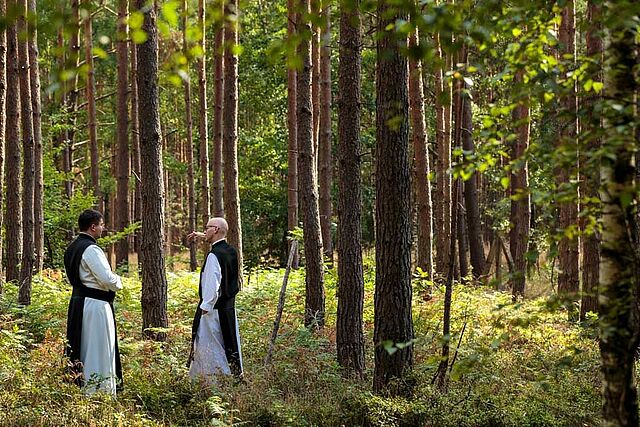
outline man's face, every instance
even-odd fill
[[[213,242],[213,240],[217,234],[219,229],[214,220],[210,220],[205,227],[204,234],[205,232],[205,240],[208,242]]]
[[[103,232],[106,228],[104,224],[104,220],[102,219],[101,218],[98,224],[92,224],[90,228],[89,229],[90,233],[93,237],[97,238],[101,237],[101,236]]]

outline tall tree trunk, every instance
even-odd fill
[[[363,267],[361,239],[361,199],[362,195],[360,169],[361,165],[360,122],[361,37],[359,5],[359,1],[340,0],[340,29],[339,72],[338,125],[339,142],[337,147],[338,161],[338,229],[337,240],[338,262],[338,298],[336,334],[337,360],[342,367],[360,377],[363,375],[365,366],[364,357],[363,310],[364,290]]]
[[[19,267],[22,250],[22,183],[20,170],[22,162],[20,135],[20,105],[18,49],[17,42],[17,24],[15,20],[10,20],[7,24],[7,57],[6,61],[7,73],[6,118],[6,216],[6,281],[19,283],[20,277],[20,271]],[[7,5],[8,10],[16,7],[16,0],[8,0]]]
[[[437,55],[439,60],[434,71],[435,89],[436,137],[437,152],[436,167],[436,198],[435,213],[436,237],[436,273],[441,278],[446,277],[448,263],[451,234],[451,176],[449,172],[451,153],[450,139],[448,133],[445,114],[447,110],[445,107],[448,88],[444,81],[444,58],[440,46],[439,35],[435,34],[435,43]]]
[[[297,165],[298,159],[297,132],[297,108],[296,100],[297,96],[296,85],[297,72],[293,66],[288,66],[287,73],[287,100],[288,110],[287,114],[288,120],[288,190],[287,194],[288,200],[288,231],[293,231],[298,225],[298,169]],[[287,31],[289,42],[292,43],[296,35],[296,0],[287,0],[287,4],[288,24]],[[292,264],[293,268],[297,268],[299,259],[296,252]],[[289,243],[289,251],[291,247],[291,243]]]
[[[320,57],[320,105],[318,154],[320,191],[319,196],[320,219],[323,245],[325,256],[333,263],[332,226],[332,203],[331,196],[333,163],[332,156],[332,135],[331,112],[331,46],[330,7],[327,3],[322,12],[322,16],[325,23],[322,35]]]
[[[201,176],[200,181],[201,193],[199,198],[201,205],[200,215],[203,222],[203,228],[208,221],[210,216],[210,190],[209,167],[209,150],[208,117],[207,85],[206,66],[206,47],[205,0],[198,0],[198,27],[203,35],[200,41],[200,46],[202,50],[202,56],[199,57],[197,63],[198,80],[199,122],[199,160]],[[215,51],[213,55],[218,55]]]
[[[559,152],[563,153],[555,170],[556,185],[559,191],[574,196],[572,201],[558,201],[559,215],[558,227],[561,232],[577,225],[577,197],[571,181],[576,169],[577,159],[577,144],[576,140],[577,118],[577,102],[575,88],[562,95],[560,102],[564,116],[561,120],[557,144]],[[569,238],[565,235],[560,239],[558,247],[559,259],[558,293],[568,297],[572,300],[576,300],[579,289],[578,242],[577,237]],[[561,57],[571,56],[573,65],[576,51],[575,42],[575,5],[573,1],[569,0],[562,12],[562,17],[559,35],[559,40],[561,51]],[[574,316],[574,308],[570,308],[570,317]]]
[[[510,183],[511,201],[509,242],[510,252],[514,262],[514,272],[509,279],[514,301],[524,297],[526,280],[526,254],[528,245],[531,217],[527,162],[524,156],[529,144],[530,127],[529,110],[529,101],[527,97],[519,100],[517,105],[513,112],[513,120],[516,130],[517,138],[513,141],[511,149],[511,165],[521,165],[511,171]],[[519,86],[523,85],[524,70],[518,70],[515,77],[515,83]]]
[[[304,234],[305,274],[306,293],[305,306],[305,327],[324,327],[325,298],[324,293],[324,276],[322,256],[322,244],[319,213],[317,185],[314,172],[313,127],[312,92],[311,88],[312,68],[311,62],[312,56],[310,39],[312,35],[312,28],[307,16],[311,10],[309,0],[299,0],[300,20],[297,25],[301,35],[298,54],[302,60],[302,67],[297,74],[297,123],[298,165],[300,196]]]
[[[44,251],[44,223],[43,200],[44,185],[43,178],[43,146],[41,124],[40,70],[38,60],[39,52],[37,44],[37,23],[34,22],[33,28],[30,29],[30,36],[28,40],[31,99],[33,115],[34,145],[34,235],[35,257],[35,266],[37,271],[41,271],[43,267]],[[36,0],[28,0],[28,10],[29,14],[35,17],[37,16],[36,5]]]
[[[129,114],[128,107],[128,48],[127,44],[128,32],[128,26],[126,21],[128,14],[128,0],[118,0],[118,20],[117,31],[119,35],[116,43],[117,57],[117,102],[116,118],[117,128],[116,141],[117,149],[116,171],[117,179],[117,206],[114,211],[117,223],[116,227],[118,231],[123,231],[130,223],[129,188],[130,165],[128,127]],[[125,238],[119,241],[116,246],[115,264],[119,266],[124,263],[128,263],[129,240]]]
[[[312,47],[311,61],[312,65],[312,105],[313,127],[313,149],[315,174],[318,175],[319,163],[318,149],[319,143],[319,126],[320,104],[320,28],[316,23],[320,16],[320,4],[321,0],[310,0],[311,13],[314,18],[311,23],[312,39],[311,45]]]
[[[17,21],[19,72],[19,76],[22,134],[23,164],[22,220],[23,224],[22,254],[20,278],[20,286],[18,300],[20,304],[28,305],[31,301],[31,289],[33,270],[35,262],[34,227],[34,181],[35,175],[34,158],[33,110],[32,108],[27,34],[28,30],[26,16],[28,11],[27,0],[19,0],[19,13]]]
[[[78,97],[78,84],[79,76],[77,71],[80,63],[80,25],[79,0],[71,0],[72,16],[73,21],[70,26],[71,34],[69,41],[70,49],[70,55],[67,64],[67,68],[75,71],[69,87],[66,85],[68,90],[67,95],[67,103],[66,107],[68,132],[67,146],[68,171],[72,173],[74,161],[74,141],[76,130],[76,124]],[[73,177],[69,183],[68,196],[72,197],[75,185]],[[69,230],[70,237],[74,231]]]
[[[239,6],[238,0],[230,0],[226,5],[227,26],[225,28],[225,45],[224,66],[225,70],[224,85],[224,111],[223,150],[224,172],[224,206],[225,216],[229,226],[229,243],[238,250],[239,273],[242,278],[242,240],[241,217],[238,181],[238,161],[237,157],[238,131],[238,57],[233,51],[238,42]]]
[[[464,182],[464,203],[466,215],[466,230],[468,230],[468,237],[470,257],[472,272],[474,279],[478,280],[485,270],[485,258],[483,236],[481,229],[481,224],[478,192],[478,182],[479,174],[473,173],[469,180]],[[462,108],[461,144],[465,152],[474,153],[476,149],[473,139],[473,127],[471,97],[466,93],[461,96]]]
[[[86,2],[83,6],[85,8],[87,15],[84,19],[85,62],[87,69],[86,87],[87,109],[87,121],[89,137],[89,142],[91,165],[91,179],[94,196],[96,200],[96,204],[100,211],[104,211],[104,197],[101,193],[100,185],[99,158],[99,152],[97,132],[96,106],[95,101],[95,70],[93,60],[92,27],[91,4]]]
[[[149,328],[164,328],[168,327],[167,308],[167,284],[164,259],[163,235],[164,229],[163,204],[163,189],[162,148],[159,107],[158,80],[158,51],[157,12],[155,6],[146,8],[147,0],[136,0],[137,9],[144,14],[144,22],[142,28],[147,34],[147,41],[137,46],[137,80],[139,95],[140,152],[145,154],[141,156],[142,207],[141,214],[144,219],[142,227],[140,261],[142,265],[142,295],[141,300],[143,323],[143,330],[146,336],[163,341],[167,335],[163,332],[153,332]]]
[[[433,254],[432,231],[432,208],[429,155],[428,150],[428,141],[426,129],[422,64],[421,60],[409,60],[409,95],[413,148],[415,160],[415,175],[413,181],[417,207],[417,255],[416,266],[428,274],[429,279],[433,280]],[[410,47],[418,47],[418,31],[416,30],[409,38]]]
[[[69,133],[67,129],[62,129],[57,136],[58,147],[61,147],[61,170],[66,176],[64,183],[64,191],[67,199],[71,199],[73,192],[73,181],[70,177],[72,158],[72,151],[69,142]],[[59,69],[64,69],[66,65],[65,50],[64,28],[59,28],[57,44],[58,52],[57,62]],[[69,113],[69,82],[63,80],[61,84],[60,99],[61,111],[64,115]],[[64,8],[64,4],[59,12],[60,14]]]
[[[633,151],[637,144],[633,129],[635,124],[633,112],[634,96],[638,86],[632,77],[638,65],[634,50],[636,31],[633,19],[622,19],[624,8],[618,9],[618,2],[608,1],[603,9],[617,15],[604,20],[612,25],[607,52],[606,99],[615,100],[616,106],[609,105],[605,112],[603,149],[608,153],[601,157],[601,178],[600,195],[602,203],[602,231],[600,267],[600,292],[599,296],[601,369],[603,374],[603,426],[639,426],[638,407],[634,367],[634,355],[640,340],[640,333],[637,328],[635,291],[638,287],[638,256],[631,237],[634,220],[634,204],[625,201],[630,193],[634,194],[634,182]],[[618,110],[617,105],[626,106]]]
[[[5,127],[6,125],[6,110],[7,78],[7,35],[6,31],[0,31],[0,230],[4,229],[5,216],[3,210],[5,195],[5,157],[6,137]],[[3,273],[3,251],[4,247],[2,238],[0,238],[0,296],[3,291],[4,276]],[[0,16],[6,16],[6,0],[0,0]]]
[[[188,230],[196,230],[196,211],[195,188],[194,163],[193,154],[193,124],[191,104],[191,87],[189,79],[184,80],[185,106],[186,122],[186,153],[188,198]],[[187,41],[188,11],[188,4],[187,0],[183,0],[183,49],[185,57],[188,55],[189,46]],[[189,244],[190,262],[190,269],[192,272],[197,270],[197,248],[195,239]],[[209,200],[207,194],[205,205],[208,211]],[[185,71],[189,74],[189,68]],[[205,197],[204,194],[200,197]]]
[[[592,234],[584,235],[582,239],[582,297],[580,319],[585,321],[587,312],[598,312],[598,291],[599,273],[600,243],[598,234],[594,230]],[[589,0],[587,9],[588,27],[586,38],[587,55],[595,60],[591,74],[594,81],[602,81],[602,69],[603,43],[600,35],[601,27],[601,6],[592,0]],[[583,175],[582,183],[583,199],[597,200],[600,182],[597,165],[590,165],[584,161],[581,167]],[[597,129],[601,127],[601,121],[594,109],[601,96],[592,92],[585,100],[585,108],[587,112],[585,120],[586,126]],[[585,148],[584,159],[600,148],[601,142],[598,137],[591,137],[587,142]]]
[[[224,131],[223,127],[224,105],[225,66],[224,47],[225,29],[222,22],[220,28],[216,31],[215,40],[214,56],[215,74],[216,77],[214,99],[215,104],[214,117],[214,126],[213,159],[212,166],[213,170],[212,199],[213,204],[212,209],[213,215],[217,217],[224,217],[223,184],[223,139]],[[224,9],[224,2],[221,2],[220,8]]]
[[[469,263],[468,258],[469,246],[465,211],[464,206],[464,198],[463,193],[466,183],[460,183],[458,184],[462,189],[456,197],[456,201],[457,205],[456,210],[458,217],[456,221],[456,237],[458,244],[459,279],[467,281],[466,280],[469,274]]]
[[[410,196],[410,175],[408,153],[408,67],[407,60],[402,51],[406,46],[406,38],[386,29],[389,25],[408,17],[402,11],[391,6],[384,0],[378,0],[376,96],[376,161],[375,165],[376,187],[375,215],[376,219],[376,263],[374,328],[375,364],[373,387],[375,392],[382,392],[393,378],[402,378],[413,364],[413,330],[411,310],[411,259]],[[386,347],[390,344],[407,344],[391,354]]]
[[[130,62],[131,66],[130,74],[131,86],[131,146],[132,152],[131,165],[135,180],[132,200],[133,204],[133,213],[132,217],[134,222],[140,222],[142,218],[141,163],[140,146],[139,117],[138,104],[139,106],[137,59],[137,47],[134,41],[130,42],[131,58]],[[136,231],[134,242],[134,249],[136,253],[140,254],[141,238],[140,231]],[[130,10],[135,10],[135,5],[130,3]]]

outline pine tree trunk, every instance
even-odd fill
[[[38,60],[39,54],[37,43],[37,27],[33,26],[30,30],[29,45],[29,59],[30,81],[31,97],[33,116],[34,144],[34,235],[35,257],[35,266],[38,272],[42,271],[44,256],[44,223],[43,200],[44,185],[43,178],[43,146],[41,124],[41,119],[42,113],[40,91],[40,72]],[[33,16],[37,16],[36,5],[36,0],[28,0],[28,12]]]
[[[312,105],[313,127],[313,145],[314,167],[315,169],[314,174],[318,177],[319,163],[319,158],[318,154],[319,148],[319,125],[320,103],[320,28],[316,24],[317,20],[320,16],[320,4],[321,0],[310,0],[311,13],[314,18],[311,23],[312,39],[312,52],[311,56],[312,66]]]
[[[164,258],[163,236],[164,228],[163,205],[164,198],[163,189],[162,148],[159,107],[158,84],[158,51],[157,12],[155,7],[145,8],[147,0],[136,0],[137,9],[144,14],[143,30],[147,33],[147,41],[137,46],[137,80],[139,95],[140,152],[144,153],[141,157],[142,208],[140,213],[144,219],[142,227],[140,260],[142,267],[142,295],[141,300],[144,334],[153,339],[164,340],[167,333],[151,331],[147,328],[168,327],[167,308],[167,285]]]
[[[238,42],[238,20],[228,21],[225,30],[225,45],[224,66],[225,70],[224,85],[224,111],[223,150],[224,172],[224,206],[225,216],[229,226],[229,232],[228,237],[229,243],[237,249],[238,253],[239,270],[240,278],[242,274],[242,237],[239,190],[238,185],[238,160],[237,155],[238,133],[238,57],[233,50]],[[238,0],[230,0],[226,5],[226,12],[227,16],[233,15],[238,16],[239,12],[239,5]]]
[[[407,19],[405,13],[393,8],[384,0],[379,0],[378,4],[376,94],[376,161],[375,165],[376,187],[375,215],[376,219],[376,263],[374,327],[375,361],[373,388],[376,393],[382,392],[393,378],[402,378],[413,364],[413,347],[411,343],[389,355],[384,343],[392,345],[410,343],[413,338],[413,330],[411,310],[411,259],[410,196],[410,172],[408,154],[408,65],[403,50],[406,46],[406,38],[386,28],[398,19]]]
[[[634,224],[634,203],[625,202],[627,195],[634,192],[633,150],[637,143],[633,130],[635,123],[631,106],[635,103],[634,96],[637,86],[632,76],[638,64],[634,50],[636,33],[633,21],[621,19],[625,9],[619,10],[617,2],[607,2],[603,8],[618,15],[603,22],[611,22],[610,39],[607,47],[608,65],[605,98],[629,107],[622,109],[617,109],[609,105],[605,113],[603,149],[609,154],[601,157],[601,178],[600,195],[602,203],[602,231],[600,267],[600,292],[599,296],[601,369],[603,374],[603,426],[639,426],[638,407],[634,363],[634,355],[640,340],[639,332],[636,327],[635,291],[638,287],[638,268],[639,262],[629,228]]]
[[[206,47],[205,0],[198,0],[198,26],[202,33],[202,38],[200,42],[200,46],[202,50],[202,56],[198,58],[197,65],[198,76],[199,126],[199,135],[200,141],[199,160],[201,176],[200,181],[201,193],[199,198],[200,204],[200,213],[204,228],[210,217],[210,190],[209,167],[209,149],[208,116],[207,84],[206,65]]]
[[[129,186],[130,167],[128,125],[129,116],[128,105],[128,48],[127,44],[128,28],[126,21],[128,14],[128,0],[118,0],[118,27],[117,31],[119,35],[116,45],[117,55],[117,105],[116,114],[117,132],[116,136],[117,153],[116,167],[117,183],[117,195],[116,199],[117,207],[113,210],[116,217],[116,230],[123,231],[130,223]],[[129,240],[125,237],[116,244],[115,264],[118,266],[128,263]]]
[[[512,170],[510,180],[511,204],[510,218],[511,228],[509,234],[509,246],[511,255],[514,261],[514,273],[509,279],[514,301],[525,297],[526,269],[527,264],[526,255],[528,244],[531,218],[527,160],[523,157],[529,145],[530,124],[529,113],[529,100],[525,98],[519,101],[513,112],[513,121],[516,128],[517,137],[512,143],[510,160],[512,164],[520,164],[520,168]],[[523,85],[524,69],[516,72],[515,81],[516,85]]]
[[[188,230],[196,230],[196,212],[195,189],[195,183],[193,151],[193,124],[191,102],[191,86],[189,80],[184,80],[184,86],[185,100],[186,130],[187,135],[186,144],[186,151],[188,199]],[[188,4],[187,0],[183,0],[183,51],[186,58],[189,48],[186,34],[188,23]],[[197,267],[197,248],[195,239],[189,244],[190,262],[190,271],[196,271]],[[205,205],[208,209],[209,201],[207,195]],[[187,67],[187,75],[189,71]]]
[[[340,34],[339,69],[338,128],[339,140],[337,149],[338,159],[338,228],[337,241],[338,263],[338,299],[336,333],[337,360],[339,364],[349,372],[361,377],[365,369],[364,354],[363,314],[364,286],[361,235],[361,202],[362,194],[360,170],[361,166],[360,121],[361,38],[359,0],[353,4],[348,0],[340,0]]]
[[[459,276],[461,280],[466,280],[469,274],[469,262],[468,258],[469,246],[467,230],[466,217],[465,212],[463,208],[464,204],[464,200],[463,193],[467,184],[462,182],[457,185],[462,187],[456,199],[458,205],[456,209],[458,217],[457,220],[456,237],[458,245]]]
[[[298,170],[297,166],[298,158],[297,133],[297,108],[296,100],[297,96],[296,85],[297,72],[292,66],[288,66],[287,73],[287,98],[288,110],[287,114],[288,120],[288,189],[287,195],[288,199],[288,231],[294,230],[298,225]],[[287,29],[289,41],[292,42],[296,32],[296,0],[287,0],[288,25]],[[294,269],[298,267],[298,253],[295,253],[292,265]],[[291,243],[289,243],[289,252],[291,247]]]
[[[99,152],[97,132],[96,106],[95,101],[95,70],[93,60],[92,25],[92,21],[90,4],[86,2],[83,6],[88,14],[84,19],[85,62],[87,69],[86,88],[87,110],[87,121],[89,137],[89,142],[91,165],[91,180],[94,196],[99,210],[104,212],[104,197],[101,193],[100,184],[99,159]]]
[[[215,40],[214,57],[215,73],[216,77],[214,99],[215,104],[214,125],[213,160],[212,164],[213,172],[212,195],[212,212],[215,217],[224,217],[223,184],[223,139],[224,131],[223,127],[224,105],[225,66],[224,47],[225,28],[221,24],[220,28],[216,31]],[[220,7],[224,9],[224,2],[222,2]]]
[[[559,210],[559,219],[558,228],[564,230],[577,225],[577,197],[571,183],[572,177],[575,173],[577,161],[577,143],[576,139],[577,119],[577,101],[574,87],[570,92],[563,95],[560,101],[564,116],[561,120],[559,132],[558,148],[562,147],[563,155],[555,169],[556,187],[562,192],[575,196],[574,200],[558,202]],[[578,242],[577,236],[571,239],[563,235],[558,246],[559,260],[558,293],[575,301],[578,296],[579,287]],[[559,40],[561,51],[561,57],[571,56],[575,62],[575,6],[573,0],[568,0],[562,12],[562,19],[559,34]],[[573,318],[573,308],[570,314]]]
[[[441,279],[447,276],[448,257],[451,235],[451,176],[448,171],[450,165],[451,151],[450,140],[448,134],[445,115],[447,110],[445,107],[448,88],[444,81],[443,65],[437,65],[434,72],[435,82],[436,141],[438,155],[436,162],[436,202],[435,207],[436,245],[436,273]],[[436,50],[440,64],[444,62],[439,40],[439,34],[435,35]]]
[[[35,264],[34,225],[34,181],[35,177],[34,156],[33,112],[31,100],[31,95],[28,47],[28,40],[19,35],[26,35],[28,30],[26,17],[28,9],[26,0],[22,0],[18,3],[19,13],[17,20],[19,75],[22,142],[23,158],[22,191],[22,222],[23,226],[22,253],[20,280],[20,286],[18,300],[20,304],[28,305],[31,301],[31,289],[33,270]]]
[[[141,167],[139,120],[139,114],[138,107],[139,103],[138,86],[137,55],[137,47],[133,41],[130,43],[131,57],[130,63],[131,67],[131,73],[130,77],[131,83],[131,145],[132,152],[131,166],[135,181],[132,200],[133,208],[133,213],[132,217],[134,222],[141,222],[142,216]],[[135,234],[134,243],[134,251],[139,254],[141,243],[141,233],[138,229]],[[130,3],[130,10],[135,10],[135,5]]]
[[[311,44],[308,38],[303,36],[298,48],[298,54],[302,60],[302,67],[297,74],[297,123],[298,167],[301,211],[304,232],[305,274],[306,293],[305,306],[305,326],[319,328],[324,326],[325,298],[324,291],[324,269],[322,257],[322,242],[320,226],[317,186],[315,174],[313,141],[312,78],[312,60]],[[300,0],[299,7],[301,18],[298,24],[298,30],[303,34],[311,35],[311,25],[306,15],[310,12],[310,0]]]
[[[600,249],[599,235],[595,232],[582,237],[582,297],[580,319],[585,321],[587,312],[598,312],[598,292]],[[603,43],[600,35],[601,27],[601,7],[592,0],[588,4],[587,14],[589,23],[586,38],[587,55],[595,60],[591,74],[594,81],[602,81],[602,72],[601,68],[603,49]],[[600,138],[592,137],[587,141],[583,157],[585,161],[581,163],[581,171],[583,175],[581,193],[584,199],[598,199],[598,190],[600,186],[600,181],[598,171],[598,165],[590,164],[587,160],[587,156],[599,149],[601,144]],[[584,107],[587,112],[585,120],[586,126],[597,128],[601,128],[601,121],[594,109],[601,96],[593,93],[586,98]]]
[[[7,35],[6,31],[0,31],[0,230],[4,229],[5,216],[3,209],[5,198],[5,151],[7,143],[6,138],[6,113],[7,75]],[[0,261],[0,295],[2,294],[4,282],[3,267],[3,263]],[[0,0],[0,16],[6,16],[6,0]],[[4,239],[0,238],[0,260],[3,260]]]
[[[322,11],[322,17],[325,23],[322,35],[320,57],[320,105],[318,154],[320,191],[319,198],[320,220],[324,253],[332,265],[333,261],[332,224],[332,202],[331,197],[333,162],[332,157],[331,90],[331,46],[330,8],[327,4]]]
[[[412,138],[415,161],[415,175],[413,181],[417,207],[417,259],[416,266],[429,275],[429,279],[433,280],[433,254],[432,231],[432,209],[430,173],[430,166],[428,150],[428,140],[426,130],[422,62],[418,60],[409,60],[409,95],[412,129]],[[418,34],[417,30],[410,35],[409,42],[411,47],[418,47]]]
[[[7,57],[6,61],[7,73],[6,120],[6,247],[6,282],[20,282],[20,271],[19,267],[22,250],[22,183],[20,170],[22,163],[22,156],[20,138],[20,113],[19,68],[17,37],[17,21],[8,21],[7,26]],[[7,9],[15,8],[16,0],[8,0]]]

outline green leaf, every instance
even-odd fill
[[[596,93],[600,93],[603,89],[604,87],[604,83],[600,82],[593,82],[593,89]]]
[[[510,184],[510,178],[508,177],[502,177],[500,180],[500,184],[501,184],[504,190],[508,189]]]
[[[132,30],[131,35],[131,37],[135,44],[141,44],[147,41],[148,36],[147,36],[146,32],[142,30],[136,29],[137,30]]]

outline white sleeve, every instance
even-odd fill
[[[96,245],[91,245],[83,252],[82,261],[100,285],[112,291],[117,291],[123,288],[120,277],[112,272],[110,266],[102,249]]]
[[[203,301],[200,307],[203,310],[209,311],[213,310],[219,296],[221,280],[221,270],[219,262],[217,258],[214,254],[209,253],[206,262],[205,268],[202,274],[202,297]]]

